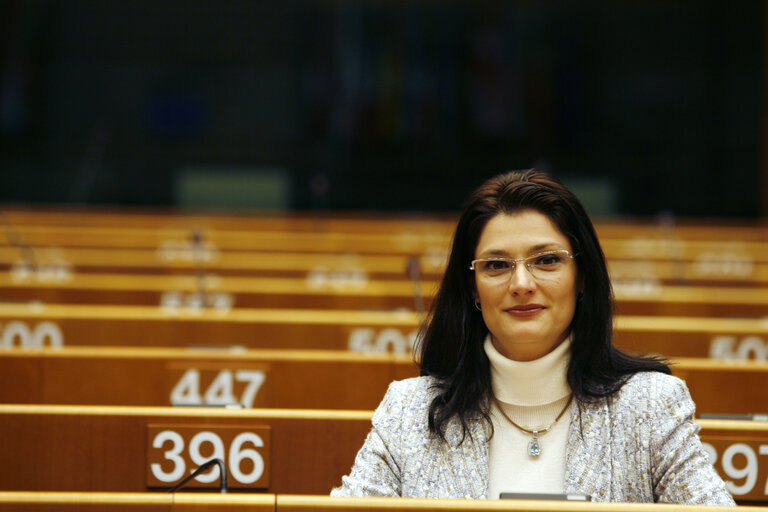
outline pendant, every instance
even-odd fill
[[[540,444],[538,440],[538,431],[533,432],[534,437],[531,441],[528,446],[528,452],[530,456],[534,457],[538,457],[541,453],[541,448]]]

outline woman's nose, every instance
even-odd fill
[[[509,292],[516,295],[521,294],[530,293],[534,291],[536,286],[535,278],[531,274],[524,264],[517,264],[511,272],[509,286]]]

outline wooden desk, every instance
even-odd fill
[[[281,212],[277,214],[270,212],[231,213],[202,211],[143,209],[121,207],[117,208],[47,205],[36,205],[33,209],[13,204],[1,206],[9,225],[143,228],[152,229],[171,227],[182,229],[307,231],[356,232],[433,232],[445,229],[452,231],[458,218],[458,212],[446,214],[409,214],[358,212]],[[746,222],[721,219],[695,219],[621,218],[597,217],[592,219],[599,236],[606,238],[626,238],[656,240],[680,239],[685,240],[768,240],[768,225],[763,221]]]
[[[437,278],[448,253],[453,225],[443,222],[427,222],[423,227],[417,222],[370,222],[364,230],[365,219],[335,223],[314,223],[307,219],[295,229],[290,226],[290,219],[276,220],[272,227],[261,219],[253,230],[246,228],[247,222],[233,222],[231,228],[196,229],[192,227],[138,227],[127,224],[112,226],[103,222],[86,226],[21,224],[14,227],[15,239],[0,239],[5,246],[0,254],[0,264],[7,266],[21,259],[31,259],[45,266],[51,252],[74,268],[96,264],[104,272],[130,267],[124,255],[105,256],[109,249],[127,251],[134,257],[137,268],[157,272],[147,263],[150,259],[175,269],[189,268],[191,262],[221,273],[231,273],[237,268],[255,270],[252,262],[260,258],[253,253],[275,253],[352,255],[359,258],[375,255],[420,258],[426,277]],[[729,284],[768,283],[768,227],[751,227],[736,229],[694,227],[690,229],[660,230],[657,226],[629,225],[600,230],[601,244],[616,278],[646,279],[665,284],[684,282],[694,284]],[[372,265],[369,275],[379,278],[402,275],[404,264],[386,263],[384,268]],[[269,261],[265,270],[284,276],[293,274]],[[364,262],[359,268],[370,268]]]
[[[223,251],[211,246],[202,246],[196,249],[182,244],[162,246],[156,249],[80,247],[37,247],[25,252],[16,247],[0,246],[0,270],[11,271],[16,277],[35,272],[43,279],[52,279],[59,275],[124,273],[161,275],[176,274],[195,274],[201,271],[221,276],[280,277],[301,278],[309,280],[401,280],[408,277],[407,270],[413,258],[417,261],[422,279],[439,280],[443,274],[448,253],[447,245],[440,251],[436,246],[428,252],[411,255],[267,251]],[[684,257],[647,249],[636,249],[631,244],[609,241],[607,253],[609,271],[616,287],[633,288],[666,285],[768,287],[768,263],[735,249],[702,247],[690,249],[691,254]],[[754,253],[768,253],[767,245],[752,249]]]
[[[230,472],[230,486],[243,488],[254,492],[327,494],[351,468],[354,457],[370,428],[370,412],[299,410],[229,410],[218,408],[145,408],[129,407],[0,405],[0,461],[0,490],[143,492],[161,475],[171,485],[179,480],[172,473],[188,474],[186,470],[197,466],[190,454],[199,451],[205,458],[210,457],[214,445],[220,445]],[[264,446],[258,447],[246,437],[236,440],[242,433],[258,435]],[[255,459],[261,460],[264,470],[257,472]]]
[[[248,408],[375,409],[391,381],[417,376],[418,369],[408,356],[351,353],[346,351],[254,350],[246,351],[192,351],[181,349],[106,347],[69,347],[62,349],[0,351],[0,403],[17,403],[152,406],[241,403]],[[768,388],[768,363],[715,361],[706,359],[677,359],[672,361],[673,374],[686,380],[699,414],[768,414],[768,396],[760,391]]]
[[[409,352],[419,326],[420,316],[412,312],[287,309],[235,309],[226,311],[188,308],[170,310],[148,306],[59,305],[0,304],[0,347],[85,346],[224,347],[349,350],[360,352]],[[614,342],[628,351],[658,353],[673,357],[711,357],[719,359],[745,359],[768,360],[768,321],[755,319],[679,317],[617,316]]]
[[[160,492],[132,493],[80,492],[31,492],[7,491],[0,493],[0,512],[16,512],[20,510],[27,512],[200,512],[233,512],[245,510],[256,512],[276,512],[276,494],[240,494],[180,493],[169,494]]]
[[[379,404],[391,381],[419,375],[418,369],[409,356],[394,356],[383,354],[363,354],[346,351],[270,350],[196,350],[148,347],[67,347],[63,349],[21,350],[0,351],[0,403],[156,406],[242,403],[247,408],[373,409]]]
[[[9,225],[16,226],[48,226],[138,228],[148,229],[171,228],[182,230],[256,230],[362,233],[419,233],[452,232],[458,214],[400,214],[389,212],[382,214],[367,212],[279,212],[255,212],[231,214],[206,211],[198,212],[167,210],[163,211],[155,210],[151,211],[125,208],[64,207],[37,205],[32,210],[16,205],[0,205]]]
[[[170,426],[184,433],[185,439],[205,430],[222,437],[226,427],[248,430],[263,426],[271,427],[269,462],[269,484],[261,491],[270,493],[325,494],[349,471],[354,457],[370,427],[370,412],[307,411],[272,411],[184,410],[169,408],[31,406],[1,405],[0,410],[0,439],[11,441],[0,444],[0,490],[43,491],[144,492],[150,468],[149,456],[161,457],[173,448],[171,442],[152,447],[159,432],[148,425]],[[768,442],[768,422],[700,420],[702,440],[714,459],[716,469],[731,483],[730,488],[741,502],[766,501],[765,483],[768,476],[768,458],[764,456]],[[180,462],[168,460],[162,471],[170,474]],[[188,467],[188,442],[180,452],[180,457]],[[745,467],[741,475],[737,470]]]
[[[685,512],[724,512],[734,508],[644,503],[609,503],[566,501],[516,500],[442,500],[386,498],[334,498],[323,496],[305,496],[277,495],[277,512],[307,512],[319,510],[346,512],[379,512],[383,511],[408,512],[463,512],[472,511],[549,512],[668,512],[674,511]],[[748,505],[739,511],[764,512],[764,508]]]
[[[17,280],[8,273],[0,273],[0,301],[39,301],[47,303],[163,305],[180,306],[191,304],[202,304],[219,309],[240,308],[380,309],[415,309],[414,284],[409,281],[391,281],[335,282],[285,278],[224,277],[200,279],[189,276],[130,275],[124,274],[92,274],[74,275],[68,279],[44,282],[34,279]],[[768,288],[695,287],[679,286],[654,286],[650,287],[616,288],[616,309],[619,314],[628,315],[741,317],[764,317],[768,311]],[[438,286],[438,282],[422,281],[417,288],[427,308]]]
[[[697,414],[768,414],[768,394],[763,390],[768,390],[768,363],[749,361],[717,361],[709,359],[680,358],[671,361],[672,374],[685,380],[696,406]]]
[[[14,512],[22,508],[28,512],[78,512],[98,507],[101,512],[163,512],[167,511],[194,512],[233,512],[245,509],[256,512],[307,512],[321,510],[332,512],[376,512],[385,511],[408,512],[464,512],[468,511],[543,512],[705,512],[732,510],[723,508],[691,505],[645,504],[523,500],[453,500],[385,498],[336,498],[320,495],[267,494],[263,495],[180,493],[173,495],[154,493],[132,493],[0,492],[0,512]],[[764,508],[752,506],[743,506],[738,510],[748,512],[764,512]]]
[[[415,309],[414,284],[410,281],[362,281],[340,282],[316,281],[294,278],[226,277],[210,277],[202,281],[194,276],[174,276],[111,274],[91,274],[73,275],[68,279],[48,281],[33,279],[17,280],[7,272],[0,274],[0,301],[41,301],[47,303],[92,304],[176,305],[203,304],[213,308],[226,309],[233,307],[267,308],[362,309]],[[428,304],[438,283],[424,281],[419,287],[419,293]]]

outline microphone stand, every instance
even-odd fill
[[[209,460],[200,466],[192,473],[180,482],[168,490],[169,493],[173,493],[179,490],[187,483],[201,473],[205,471],[215,464],[219,466],[220,472],[220,494],[226,494],[228,488],[227,473],[224,461],[218,458],[214,458]]]

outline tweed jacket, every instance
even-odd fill
[[[566,451],[565,493],[590,495],[593,501],[634,502],[660,502],[688,504],[734,505],[733,500],[703,451],[698,436],[699,427],[693,420],[694,406],[684,382],[675,377],[655,372],[641,372],[631,377],[615,396],[592,403],[572,403]],[[478,420],[470,422],[470,434],[463,443],[460,422],[455,418],[450,421],[445,431],[447,444],[428,432],[428,407],[435,394],[432,377],[418,377],[392,383],[372,419],[373,427],[357,455],[350,474],[342,478],[342,485],[330,493],[335,496],[389,496],[447,498],[487,498],[488,483],[489,433],[486,424]]]

